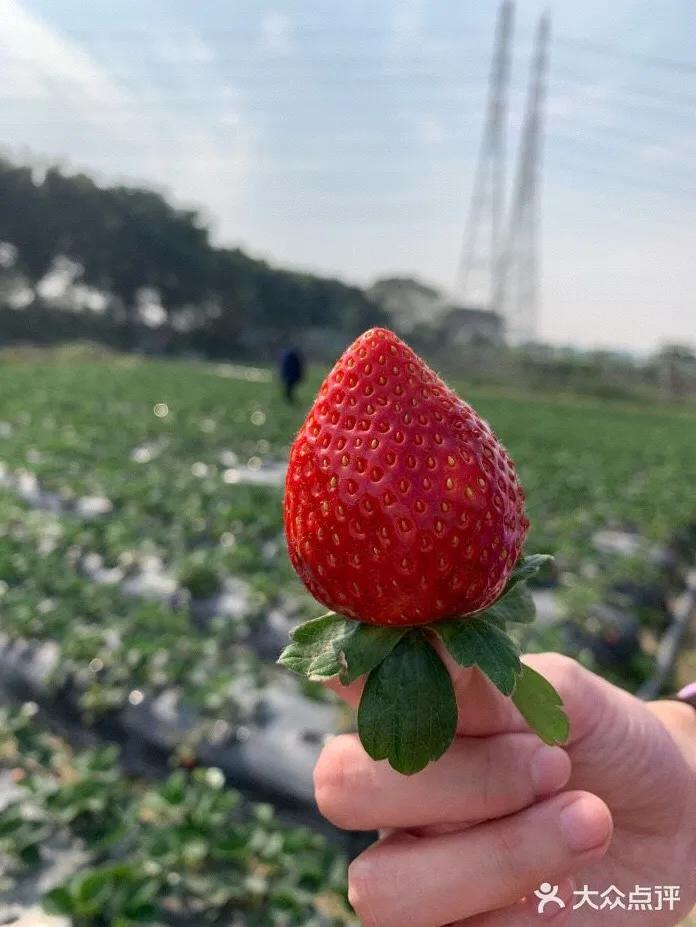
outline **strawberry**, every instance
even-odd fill
[[[323,383],[314,404],[292,445],[286,482],[284,520],[291,563],[311,593],[332,610],[365,623],[406,627],[474,613],[490,605],[500,594],[518,558],[528,530],[523,492],[517,480],[514,465],[488,424],[391,331],[377,328],[365,332],[346,350]]]
[[[477,667],[504,696],[509,696],[532,729],[548,744],[566,743],[570,729],[560,696],[546,680],[520,661],[518,648],[506,627],[534,618],[534,601],[525,583],[553,558],[545,554],[519,557],[529,526],[513,463],[486,422],[443,383],[412,350],[386,329],[371,329],[350,346],[331,371],[291,448],[285,494],[285,530],[292,564],[310,591],[333,611],[295,627],[278,663],[309,680],[337,679],[344,685],[366,676],[357,714],[357,730],[364,749],[374,761],[387,760],[396,771],[410,776],[442,756],[456,737],[458,710],[453,684],[438,648],[462,668]]]

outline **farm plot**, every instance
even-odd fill
[[[320,612],[289,569],[282,538],[280,481],[287,449],[304,411],[284,405],[271,378],[213,366],[116,358],[105,361],[6,363],[0,369],[0,655],[9,660],[25,653],[19,642],[42,648],[44,684],[55,699],[67,701],[74,719],[93,726],[173,695],[175,708],[196,719],[184,728],[174,725],[170,745],[181,766],[212,762],[201,748],[216,741],[241,753],[247,784],[256,776],[273,789],[293,778],[283,764],[295,758],[296,793],[309,800],[308,772],[324,733],[335,725],[334,712],[314,686],[304,690],[271,665],[290,625]],[[587,636],[601,619],[601,608],[630,613],[643,630],[658,635],[667,619],[662,604],[672,582],[677,587],[682,563],[669,562],[667,542],[682,528],[687,560],[694,552],[684,531],[696,518],[696,413],[690,409],[627,406],[469,392],[464,385],[459,390],[492,423],[518,463],[533,526],[528,550],[554,552],[558,565],[541,592]],[[641,648],[602,670],[632,688],[651,672],[653,654]],[[556,646],[571,649],[592,665],[598,658],[584,636],[549,627],[526,643],[531,647]],[[90,866],[112,865],[118,854],[97,849]],[[150,712],[135,730],[158,726],[164,715]],[[273,924],[315,923],[279,913]],[[302,396],[308,404],[318,382],[317,376]],[[36,801],[43,808],[46,793],[38,788]],[[319,911],[316,923],[332,923]],[[207,790],[203,776],[194,789]]]
[[[289,570],[280,533],[280,494],[275,487],[293,433],[303,413],[282,403],[272,380],[221,377],[234,369],[122,359],[111,363],[9,364],[0,374],[0,458],[5,468],[4,480],[28,500],[78,516],[61,520],[62,545],[83,573],[114,582],[124,573],[126,588],[164,598],[181,589],[212,607],[226,591],[226,603],[257,622],[259,641],[274,605],[311,615],[313,606]],[[518,462],[533,525],[528,549],[555,553],[564,607],[576,619],[605,598],[607,587],[656,584],[661,564],[654,547],[692,520],[696,506],[689,491],[696,474],[696,413],[688,410],[507,397],[466,390],[460,390],[492,423]],[[643,619],[659,628],[664,616],[654,596],[643,596],[639,603]],[[240,585],[226,589],[225,577],[244,578],[251,600]],[[304,390],[308,402],[316,382]],[[277,608],[273,620],[284,630]]]
[[[243,924],[252,927],[338,927],[354,923],[344,900],[344,863],[322,838],[306,829],[279,824],[270,805],[248,805],[237,792],[227,789],[220,769],[178,770],[158,784],[122,775],[114,747],[73,749],[60,738],[37,728],[35,706],[27,705],[15,712],[0,710],[0,776],[8,774],[14,785],[6,801],[0,801],[0,858],[3,872],[0,888],[0,918],[14,920],[26,905],[13,902],[12,898],[27,902],[41,901],[46,910],[68,917],[74,925],[195,924]]]
[[[66,654],[60,665],[71,666],[72,641],[79,632],[78,658],[98,668],[99,683],[88,698],[91,708],[112,706],[128,695],[128,666],[135,684],[202,679],[195,698],[221,709],[224,698],[212,691],[243,658],[238,643],[251,640],[262,657],[272,657],[292,621],[313,614],[316,608],[290,571],[282,544],[278,480],[287,448],[303,412],[281,403],[275,384],[270,380],[221,377],[219,368],[182,363],[153,363],[128,358],[105,363],[7,364],[0,373],[0,474],[7,490],[2,500],[6,540],[0,555],[6,585],[4,631],[53,640]],[[578,620],[606,599],[607,589],[635,587],[655,586],[662,564],[653,552],[676,528],[690,523],[696,504],[688,496],[696,474],[696,415],[688,411],[475,394],[461,390],[490,420],[517,460],[533,523],[528,549],[554,552],[557,558],[558,598],[568,615]],[[638,604],[643,622],[659,630],[665,619],[657,596],[644,595]],[[72,616],[85,610],[70,595],[89,601],[91,637]],[[22,508],[11,511],[16,495],[40,509],[28,518]],[[194,672],[196,647],[205,651],[206,673]],[[118,630],[131,647],[126,657],[114,639]],[[181,644],[193,615],[198,632]],[[639,681],[646,664],[626,676],[629,683]],[[146,665],[143,679],[135,671],[143,659]]]

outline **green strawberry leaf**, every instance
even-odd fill
[[[451,679],[441,660],[421,631],[413,630],[402,637],[390,653],[369,675],[358,710],[358,733],[366,752],[375,760],[387,759],[394,769],[406,775],[414,774],[444,753],[454,738],[457,722],[457,706]]]
[[[565,743],[568,739],[570,731],[569,720],[563,708],[563,701],[553,686],[542,676],[528,666],[523,664],[522,671],[512,696],[512,700],[529,725],[545,743],[552,745]]]
[[[510,576],[503,592],[504,597],[515,587],[521,582],[525,582],[534,576],[541,570],[544,565],[553,561],[553,556],[546,554],[534,554],[519,559]]]
[[[463,667],[477,666],[505,696],[512,694],[518,677],[522,670],[516,646],[510,637],[497,624],[475,615],[467,618],[446,620],[431,625],[455,661]]]
[[[523,581],[517,583],[486,609],[480,612],[476,613],[475,617],[491,621],[504,630],[506,623],[530,623],[536,615],[536,607],[532,596]]]
[[[342,668],[334,649],[334,641],[346,635],[348,621],[341,616],[331,612],[318,618],[310,620],[294,629],[291,633],[292,642],[285,648],[278,659],[278,663],[296,673],[317,681],[334,677],[341,672]]]
[[[407,629],[372,625],[356,622],[349,622],[351,626],[345,636],[334,641],[334,649],[341,667],[340,680],[346,686],[377,667],[391,652],[406,633]]]
[[[344,686],[375,668],[388,655],[407,630],[369,625],[347,619],[334,613],[328,614],[301,625],[292,632],[292,641],[283,651],[278,662],[292,671],[316,681],[339,677]]]

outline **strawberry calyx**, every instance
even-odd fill
[[[518,646],[508,631],[508,625],[533,622],[535,614],[534,601],[525,583],[553,558],[547,555],[535,555],[519,559],[500,596],[488,607],[472,614],[455,616],[412,627],[383,626],[365,623],[331,612],[300,625],[291,634],[291,641],[277,661],[292,671],[316,682],[336,678],[345,686],[367,675],[357,715],[358,734],[366,751],[375,760],[386,759],[396,771],[410,776],[443,755],[455,737],[458,710],[450,675],[433,644],[438,640],[460,667],[478,667],[503,695],[510,697],[531,728],[547,744],[563,744],[569,737],[569,724],[560,696],[544,678],[520,661]]]

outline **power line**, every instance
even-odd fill
[[[624,84],[618,87],[612,87],[612,98],[620,97],[638,97],[668,105],[692,107],[696,105],[696,94],[684,93],[661,87],[629,86]],[[595,76],[584,74],[563,64],[559,67],[556,63],[553,72],[553,83],[559,81],[580,87],[597,86]]]
[[[237,105],[238,97],[235,93],[225,94],[223,87],[217,94],[210,90],[181,92],[148,83],[144,86],[120,86],[124,99],[109,107],[124,112],[147,112],[158,107],[177,110],[198,109],[205,103],[220,107]],[[238,86],[234,89],[247,94],[244,104],[246,114],[264,113],[274,109],[286,111],[299,109],[309,111],[324,104],[346,99],[345,86],[312,88],[306,94],[298,95],[298,85],[287,81],[262,88],[253,87],[253,101],[249,97],[249,87]],[[463,84],[458,87],[448,87],[445,94],[436,89],[425,93],[410,93],[407,102],[391,93],[376,93],[373,82],[367,82],[359,93],[351,94],[357,100],[369,93],[371,107],[399,106],[401,112],[412,114],[422,111],[423,107],[438,106],[444,112],[470,99],[475,100],[480,92],[478,84]],[[21,105],[28,111],[39,110],[60,103],[70,106],[79,106],[89,99],[89,93],[63,92],[59,86],[45,87],[45,95],[4,93],[0,98],[4,104]],[[588,97],[586,101],[573,100],[580,105],[610,107],[612,111],[630,109],[645,112],[646,107],[633,101],[607,97],[598,99]],[[673,105],[660,106],[657,99],[649,107],[648,117],[655,111],[660,118],[673,119],[675,115]],[[574,114],[572,123],[588,125],[593,129],[601,128],[596,121],[588,122]],[[616,130],[613,124],[605,127],[607,131],[623,134],[623,130]],[[551,100],[558,98],[558,87],[551,90]],[[448,138],[456,138],[458,134],[447,131]],[[684,100],[682,106],[692,105]],[[696,97],[692,106],[696,109]]]
[[[590,40],[565,36],[557,36],[555,40],[560,45],[602,56],[606,56],[620,60],[638,62],[659,68],[692,75],[696,75],[696,61],[689,61],[677,59],[666,56],[653,55],[639,52],[631,52]]]
[[[78,39],[92,39],[100,42],[129,43],[139,39],[160,42],[170,40],[191,41],[210,40],[238,40],[247,44],[251,41],[258,42],[261,51],[264,34],[262,24],[251,28],[168,28],[164,29],[147,26],[125,29],[104,29],[62,28],[60,34]],[[583,37],[555,33],[554,43],[571,49],[622,60],[637,61],[654,67],[696,74],[696,61],[630,50]],[[288,35],[298,39],[319,39],[324,42],[334,41],[379,40],[387,43],[393,35],[388,27],[360,25],[323,26],[292,23]],[[438,30],[418,31],[417,42],[419,54],[428,42],[438,43],[438,47],[431,52],[433,56],[441,54],[441,42],[450,43],[458,51],[463,37],[481,36],[481,30],[472,30],[468,25],[459,27],[455,24]],[[406,54],[406,50],[402,48],[399,53]]]
[[[442,52],[427,53],[420,50],[417,54],[390,57],[383,49],[372,52],[335,49],[307,54],[300,57],[279,55],[259,49],[245,55],[240,55],[232,50],[215,52],[212,60],[186,60],[186,55],[182,52],[176,61],[170,53],[166,55],[148,50],[155,63],[161,63],[163,58],[174,67],[185,65],[206,68],[231,61],[236,65],[250,65],[264,69],[269,68],[285,69],[318,64],[332,65],[339,61],[343,65],[350,64],[363,66],[372,64],[403,67],[406,60],[409,65],[430,64],[434,61],[439,63],[442,59]],[[0,55],[17,62],[45,64],[45,59],[40,55],[0,48]],[[453,63],[457,60],[452,51]],[[478,46],[474,50],[478,55]]]
[[[598,168],[595,162],[586,162],[569,160],[565,158],[556,158],[553,163],[553,170],[557,169],[565,173],[577,173],[612,179],[630,188],[648,193],[655,193],[678,197],[683,203],[691,200],[696,208],[696,186],[686,186],[678,184],[665,184],[656,179],[654,174],[644,177],[639,174],[604,167]]]
[[[688,172],[690,180],[693,176],[693,154],[696,149],[693,145],[690,151],[674,153],[674,149],[666,146],[663,138],[656,137],[648,138],[642,143],[643,148],[637,151],[632,147],[627,150],[616,145],[616,140],[612,141],[595,137],[580,136],[569,133],[556,133],[548,133],[557,142],[573,145],[573,156],[579,149],[594,154],[594,164],[599,156],[609,158],[611,164],[627,165],[630,169],[634,163],[642,164],[648,172],[645,177],[652,178],[657,171],[662,179],[668,173],[676,179],[681,179],[679,174]],[[553,162],[555,164],[558,156],[554,154]],[[620,172],[625,173],[623,165]],[[618,138],[619,144],[623,140]],[[631,142],[626,144],[635,145]]]
[[[674,118],[676,107],[686,108],[685,116],[694,115],[687,110],[696,108],[696,98],[688,95],[671,95],[666,90],[663,94],[660,90],[656,90],[649,94],[645,92],[632,92],[628,87],[621,92],[593,97],[588,91],[586,101],[589,105],[610,107],[617,110],[638,112],[650,116]],[[580,90],[588,90],[586,81],[578,80],[570,80],[565,77],[554,77],[554,97],[565,86],[576,88]]]
[[[200,107],[201,103],[234,105],[237,99],[234,94],[192,93],[162,93],[146,87],[122,89],[125,98],[118,106],[125,111],[136,110],[148,110],[153,107],[164,106],[183,108],[190,106]],[[270,105],[285,109],[307,108],[317,104],[345,98],[344,88],[334,94],[325,87],[310,90],[299,98],[296,87],[286,83],[261,93],[254,91],[253,107],[246,98],[246,111],[262,110]],[[57,101],[75,104],[83,103],[89,99],[89,91],[79,94],[74,92],[64,93],[53,86],[44,97],[29,94],[5,95],[0,98],[0,102],[21,104],[29,109],[53,104]],[[463,101],[478,100],[479,86],[473,85],[469,87],[462,87],[443,99],[431,94],[411,94],[407,103],[415,109],[421,105],[444,104],[448,106],[460,106]],[[391,106],[395,105],[403,109],[404,101],[399,97],[376,94],[373,87],[366,87],[360,93],[352,95],[357,99],[363,99],[368,92],[370,105]],[[127,99],[129,93],[139,93],[138,97]]]
[[[113,29],[106,30],[66,28],[61,30],[61,34],[77,38],[119,42],[123,41],[132,42],[134,38],[166,39],[193,40],[200,39],[237,38],[245,42],[252,40],[262,42],[264,38],[263,26],[255,28],[225,28],[165,29],[146,27],[117,30]],[[357,37],[390,41],[394,33],[387,27],[353,26],[349,25],[311,26],[293,24],[287,35],[299,38],[318,38],[324,41],[328,38],[335,38],[353,40]],[[445,28],[440,32],[431,29],[426,32],[419,32],[417,38],[418,42],[427,41],[460,40],[461,36],[482,36],[484,31],[480,28],[471,29],[468,25],[461,30]]]

